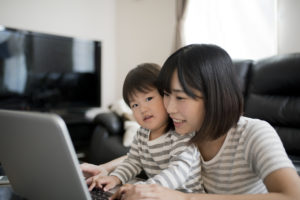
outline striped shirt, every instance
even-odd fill
[[[149,179],[142,183],[151,184],[159,184],[166,187],[179,190],[185,192],[203,192],[203,182],[201,179],[200,154],[195,145],[188,145],[187,143],[194,135],[194,133],[184,135],[180,135],[171,130],[154,140],[149,140],[150,131],[141,127],[137,132],[126,160],[113,171],[110,175],[116,176],[121,180],[122,184],[126,183],[140,173],[143,168]]]
[[[267,193],[267,190],[262,180],[271,173],[278,169],[288,167],[295,168],[287,155],[280,139],[276,132],[267,122],[260,120],[241,117],[236,127],[231,129],[228,133],[224,142],[220,150],[214,158],[208,161],[201,161],[202,167],[202,177],[204,184],[205,191],[208,193],[220,194],[224,194],[228,193],[233,194],[250,193],[248,194],[261,193]]]

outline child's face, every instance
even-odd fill
[[[130,106],[133,112],[133,114],[137,122],[143,127],[147,129],[151,130],[151,134],[163,134],[167,126],[168,120],[168,115],[165,109],[163,102],[162,96],[161,96],[156,88],[155,88],[145,93],[140,92],[136,92],[130,99]]]
[[[198,131],[202,124],[204,118],[205,112],[205,108],[203,98],[194,99],[187,95],[182,88],[178,78],[177,70],[172,74],[171,85],[171,93],[166,93],[165,91],[164,98],[164,104],[170,117],[172,118],[175,128],[176,132],[180,134],[186,134],[194,131]],[[202,97],[201,91],[195,90],[194,92],[198,97]]]

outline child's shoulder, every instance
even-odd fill
[[[140,127],[137,131],[137,136],[148,137],[150,133],[150,130],[142,127]]]

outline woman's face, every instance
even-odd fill
[[[169,115],[172,119],[175,127],[176,132],[183,135],[194,131],[198,131],[202,124],[205,114],[205,110],[203,96],[200,91],[196,90],[193,91],[199,98],[194,99],[186,94],[182,88],[177,75],[177,70],[175,70],[172,76],[171,83],[171,93],[164,92],[164,105]]]

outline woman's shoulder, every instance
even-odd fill
[[[238,133],[245,139],[255,138],[260,137],[258,138],[270,136],[269,137],[277,136],[276,131],[268,122],[260,119],[256,119],[247,117],[241,116],[239,120],[236,129],[235,127],[236,133]]]
[[[256,129],[259,128],[257,129],[264,128],[273,128],[267,121],[259,119],[253,118],[242,116],[241,116],[238,122],[237,127],[239,128],[244,127],[244,129],[254,129],[252,128]]]

